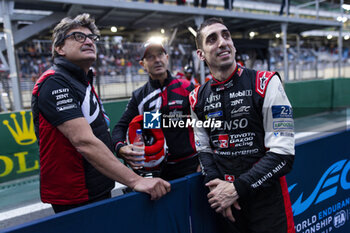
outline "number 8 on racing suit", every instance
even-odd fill
[[[294,232],[294,225],[288,190],[284,175],[291,170],[294,159],[294,125],[291,106],[282,86],[278,73],[272,72],[251,70],[237,65],[234,72],[227,80],[220,82],[214,78],[190,93],[191,114],[192,118],[198,121],[218,121],[222,124],[206,124],[210,127],[195,127],[195,142],[206,183],[217,178],[233,183],[239,196],[238,201],[241,207],[240,212],[233,209],[237,225],[245,225],[240,229],[249,229],[249,232],[265,232],[263,228],[267,228],[267,232]]]

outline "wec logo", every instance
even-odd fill
[[[318,183],[313,191],[310,196],[303,200],[303,193],[301,193],[297,200],[292,205],[294,216],[297,216],[305,211],[313,204],[315,205],[336,195],[338,188],[340,187],[345,190],[350,189],[350,181],[347,180],[347,176],[349,175],[350,169],[350,161],[344,160],[340,160],[329,167],[320,179]],[[297,186],[297,182],[288,188],[289,192],[290,192]]]

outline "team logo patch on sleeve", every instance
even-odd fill
[[[291,120],[281,120],[283,121],[278,120],[277,121],[273,121],[273,129],[276,130],[293,130],[294,128],[294,122]]]
[[[256,92],[263,97],[265,96],[266,88],[268,84],[268,83],[272,77],[275,73],[276,72],[262,71],[257,71],[256,80]]]
[[[271,107],[272,113],[272,117],[275,118],[291,118],[293,117],[292,108],[290,106],[286,105],[275,105]]]

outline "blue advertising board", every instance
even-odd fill
[[[50,232],[54,233],[69,232],[124,232],[131,233],[135,232],[152,233],[174,232],[189,233],[216,233],[219,226],[213,210],[209,206],[207,199],[208,190],[203,185],[203,177],[198,173],[171,182],[172,186],[172,191],[157,201],[151,201],[148,195],[140,193],[132,193],[95,203],[18,226],[0,231],[1,232],[23,232],[28,233],[33,232]],[[292,172],[287,175],[287,179],[293,211],[296,233],[350,233],[350,130],[315,140],[296,145],[296,156]]]
[[[297,145],[296,148],[296,157],[292,172],[287,177],[295,224],[295,229],[297,233],[311,233],[315,232],[326,233],[330,232],[334,233],[338,233],[350,232],[350,191],[350,131],[345,131],[334,135],[317,140]]]
[[[172,191],[159,200],[155,201],[150,200],[150,196],[146,194],[133,192],[124,195],[101,201],[60,213],[14,227],[2,230],[0,232],[23,233],[37,233],[41,232],[50,233],[77,233],[81,232],[86,233],[190,233],[189,206],[189,190],[188,181],[185,177],[172,181]]]

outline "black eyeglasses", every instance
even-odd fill
[[[85,33],[79,32],[73,32],[65,36],[62,40],[62,42],[66,39],[71,36],[73,36],[76,41],[82,43],[84,43],[85,42],[87,37],[94,42],[96,42],[100,40],[100,36],[95,34],[90,34],[86,35]]]

